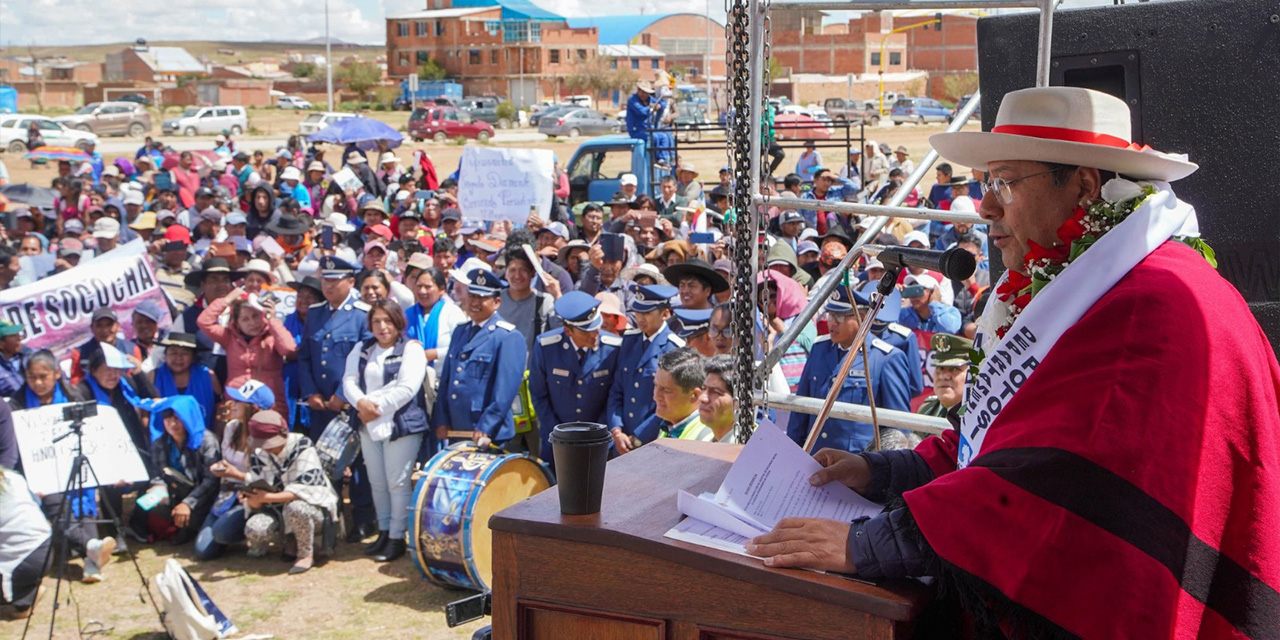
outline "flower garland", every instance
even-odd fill
[[[1009,271],[1007,280],[997,288],[990,304],[996,305],[994,317],[1000,320],[995,326],[982,326],[985,331],[1003,338],[1025,308],[1044,287],[1052,281],[1109,231],[1121,223],[1157,191],[1152,184],[1113,178],[1102,187],[1100,200],[1087,206],[1077,207],[1072,216],[1057,231],[1058,243],[1048,248],[1029,240],[1029,250],[1024,259],[1024,272]],[[1217,267],[1214,251],[1199,237],[1174,237],[1199,252],[1212,266]],[[973,361],[975,367],[981,360],[981,354],[975,353]]]

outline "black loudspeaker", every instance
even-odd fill
[[[1092,88],[1123,98],[1131,108],[1134,140],[1162,151],[1188,154],[1201,169],[1172,186],[1180,198],[1196,207],[1203,238],[1216,250],[1220,273],[1241,292],[1275,348],[1280,345],[1280,0],[1174,0],[1055,12],[1051,52],[1051,84]],[[980,81],[984,130],[992,129],[1001,99],[1007,92],[1034,86],[1038,32],[1038,12],[982,18],[978,23]]]

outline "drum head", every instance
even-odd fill
[[[512,456],[501,462],[494,474],[487,479],[486,484],[474,506],[472,517],[471,540],[474,565],[485,590],[492,586],[492,536],[488,524],[491,516],[503,509],[549,488],[550,484],[546,473],[539,464],[525,457]]]

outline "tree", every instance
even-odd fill
[[[376,64],[359,61],[354,61],[348,64],[341,66],[335,75],[345,88],[358,94],[361,100],[365,99],[369,91],[381,81],[381,70]]]
[[[602,56],[594,56],[576,60],[571,74],[564,81],[564,86],[570,91],[576,93],[587,93],[598,95],[613,88],[612,77],[616,74],[615,70],[611,69],[610,58]]]
[[[421,80],[442,80],[446,78],[448,74],[444,67],[431,58],[428,58],[418,69],[418,75]]]
[[[964,73],[960,74],[944,76],[943,81],[944,90],[947,96],[953,100],[958,102],[961,97],[977,92],[979,85],[979,81],[977,73]]]
[[[777,80],[787,76],[788,75],[787,71],[778,60],[775,56],[768,59],[768,73],[770,80]]]
[[[318,71],[318,67],[315,63],[307,62],[299,62],[294,67],[292,73],[294,78],[314,78]]]

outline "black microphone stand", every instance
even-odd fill
[[[92,487],[100,487],[101,483],[88,457],[84,455],[83,440],[84,415],[78,415],[71,420],[67,431],[53,438],[51,443],[55,444],[68,437],[75,436],[74,457],[55,520],[54,535],[57,539],[59,564],[55,584],[48,638],[52,640],[58,611],[61,584],[65,578],[70,591],[70,579],[65,576],[69,558],[69,540],[66,533],[70,528],[73,519],[73,510],[69,504],[86,488],[86,479],[92,477]],[[82,514],[74,516],[75,522],[113,523],[118,536],[125,536],[119,517],[109,500],[101,500],[109,516],[109,519],[89,518]],[[131,548],[126,546],[126,551],[141,582],[143,589],[154,608],[163,629],[163,614],[151,594],[148,581],[143,573]],[[53,544],[46,551],[42,575],[48,575],[54,555]],[[28,616],[22,638],[26,639],[33,616]],[[146,601],[139,595],[140,602]]]
[[[849,374],[860,349],[864,358],[864,373],[869,376],[869,368],[865,353],[865,341],[871,327],[873,319],[877,316],[886,298],[893,290],[902,267],[898,265],[892,266],[886,265],[885,271],[870,299],[871,306],[868,314],[860,319],[859,328],[851,347],[842,364],[825,399],[822,407],[804,443],[804,451],[811,453],[816,440],[829,416],[836,398]],[[875,419],[874,394],[868,378],[868,394],[873,416],[873,428],[878,449],[879,435],[879,427]]]

